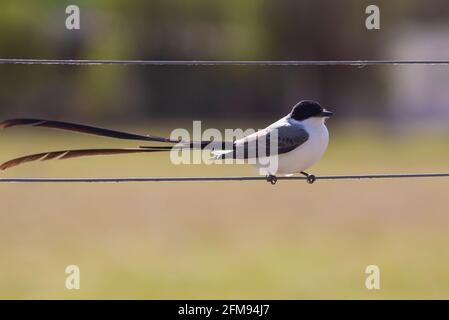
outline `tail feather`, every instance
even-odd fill
[[[178,140],[174,140],[164,137],[149,135],[142,135],[125,132],[97,127],[74,123],[59,121],[37,119],[20,118],[16,119],[12,119],[4,121],[0,123],[0,128],[6,128],[16,126],[30,125],[32,126],[52,128],[71,131],[114,138],[118,139],[162,142],[173,143],[179,142]]]
[[[148,148],[144,149],[140,148],[124,148],[102,149],[90,149],[68,150],[41,153],[29,155],[24,156],[7,161],[0,165],[0,170],[5,170],[19,165],[25,163],[39,160],[43,161],[55,159],[68,159],[87,156],[105,155],[128,154],[133,153],[154,152],[169,151],[171,150],[170,146],[163,149],[161,148],[152,149]]]
[[[165,146],[142,146],[138,148],[89,149],[67,150],[40,153],[22,156],[8,161],[0,165],[0,170],[4,170],[25,163],[39,160],[43,161],[55,159],[67,159],[86,156],[123,154],[149,152],[156,152],[169,151],[173,149],[211,149],[216,159],[221,159],[224,154],[228,152],[227,150],[221,151],[213,149],[221,148],[224,149],[230,142],[216,141],[181,141],[153,135],[141,135],[120,131],[91,126],[68,122],[27,118],[18,118],[4,121],[0,123],[0,128],[7,128],[17,126],[29,125],[33,126],[51,128],[77,132],[119,139],[129,140],[152,141],[170,143],[173,145]]]

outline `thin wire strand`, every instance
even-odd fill
[[[0,59],[0,64],[52,65],[136,65],[159,66],[271,66],[358,66],[360,67],[374,65],[442,65],[449,66],[449,60],[323,60],[319,61],[307,60],[172,60],[101,60],[79,59],[74,60],[60,59]]]
[[[209,181],[266,181],[268,178],[261,176],[232,176],[230,177],[135,177],[113,178],[0,178],[0,183],[83,183],[100,183],[137,182],[176,182]],[[415,174],[382,174],[360,175],[336,175],[316,176],[316,180],[349,180],[372,179],[391,179],[414,178],[426,178],[449,177],[449,173],[417,173]],[[276,180],[307,180],[307,178],[302,176],[291,176],[287,177],[283,176],[279,176]]]

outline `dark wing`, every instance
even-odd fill
[[[291,151],[302,145],[302,144],[308,140],[309,135],[305,129],[299,126],[281,125],[281,126],[264,129],[237,141],[234,145],[234,149],[232,154],[234,158],[241,158],[245,159],[283,154]],[[277,148],[273,148],[270,146],[277,141]],[[271,140],[276,139],[276,141]]]
[[[301,127],[297,126],[284,126],[277,128],[278,146],[277,154],[281,154],[289,152],[295,149],[300,146],[304,143],[309,139],[309,135],[306,130]],[[271,130],[268,134],[268,140],[272,133],[272,132]]]
[[[10,160],[0,165],[0,170],[5,170],[12,167],[28,162],[42,160],[40,161],[55,159],[67,159],[86,156],[107,155],[125,154],[134,153],[151,152],[170,151],[173,147],[148,147],[144,149],[140,148],[124,148],[102,149],[90,149],[68,150],[57,151],[40,153],[36,154],[28,155]]]
[[[178,141],[163,137],[150,135],[142,135],[130,133],[108,129],[97,127],[73,123],[68,122],[48,120],[36,119],[28,119],[24,118],[22,119],[13,119],[4,121],[0,123],[0,128],[6,128],[15,126],[28,125],[40,127],[54,128],[59,129],[78,132],[120,139],[130,140],[151,141],[165,142],[172,143],[176,143],[180,141]]]

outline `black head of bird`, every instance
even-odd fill
[[[298,121],[302,121],[312,117],[329,117],[333,115],[333,113],[324,109],[318,102],[309,100],[301,101],[294,106],[290,114],[291,118]]]

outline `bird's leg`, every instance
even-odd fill
[[[269,174],[269,175],[266,176],[266,181],[272,184],[273,185],[275,185],[277,181],[277,177],[274,175]]]
[[[300,173],[305,176],[306,176],[307,180],[307,181],[309,184],[313,184],[316,180],[316,176],[312,174],[309,174],[305,172],[301,171]]]

